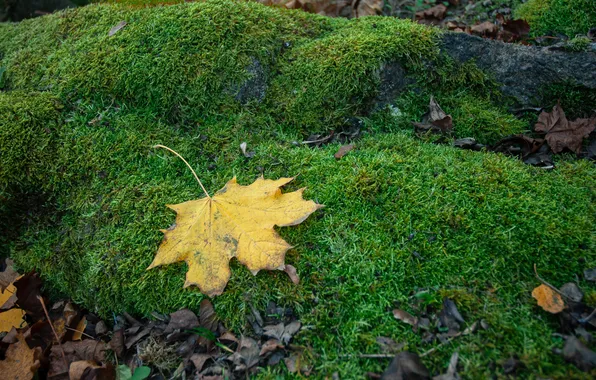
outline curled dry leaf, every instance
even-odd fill
[[[577,119],[572,122],[568,121],[562,108],[557,104],[550,113],[543,111],[539,116],[535,128],[536,132],[546,133],[545,139],[554,153],[560,153],[566,148],[576,153],[580,152],[582,145],[583,138],[587,136],[596,129],[596,117],[589,119]]]
[[[418,318],[403,310],[399,309],[394,309],[393,312],[394,317],[399,320],[404,322],[410,325],[415,329],[416,329],[418,322]]]
[[[286,251],[292,247],[281,238],[273,228],[275,226],[292,226],[300,223],[322,206],[302,198],[303,189],[294,192],[282,194],[280,187],[290,182],[294,178],[283,178],[276,180],[268,180],[260,178],[250,185],[246,186],[239,185],[234,177],[215,196],[167,206],[177,212],[175,227],[162,231],[165,235],[154,260],[148,269],[185,260],[189,268],[186,278],[185,287],[196,285],[205,294],[212,296],[222,294],[231,274],[228,261],[234,256],[255,275],[262,269],[272,270],[285,268],[284,260]]]
[[[421,361],[418,355],[410,352],[401,352],[395,356],[386,370],[382,373],[381,379],[391,380],[396,379],[430,379],[430,373]]]
[[[83,317],[77,325],[73,334],[72,339],[74,341],[81,340],[83,335],[83,333],[87,325],[87,321],[86,317]]]
[[[297,285],[299,284],[300,280],[299,276],[298,276],[296,268],[294,266],[287,264],[286,263],[284,270],[288,275],[293,283]]]
[[[447,115],[442,109],[432,95],[429,104],[429,111],[423,115],[421,123],[413,122],[414,126],[421,132],[425,132],[429,131],[437,133],[447,133],[451,131],[453,126],[452,123],[452,119],[451,115]]]
[[[532,291],[532,297],[536,299],[539,306],[543,308],[544,310],[554,314],[561,312],[565,309],[565,304],[561,296],[543,283]]]

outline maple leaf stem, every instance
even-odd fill
[[[171,152],[181,159],[188,167],[191,171],[197,181],[207,197],[207,198],[211,199],[211,198],[209,194],[203,185],[196,173],[187,161],[178,153],[172,149],[168,147],[163,145],[158,144],[153,146],[153,148],[162,148],[167,150]]]

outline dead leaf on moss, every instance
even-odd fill
[[[402,352],[396,355],[382,375],[381,379],[430,379],[430,373],[424,365],[417,354],[409,352]]]
[[[32,379],[40,366],[41,350],[40,346],[32,349],[28,346],[22,334],[18,333],[16,334],[17,342],[10,345],[7,350],[5,355],[5,359],[0,361],[0,373],[2,378],[23,380]]]
[[[117,25],[110,29],[108,36],[111,37],[114,35],[122,29],[127,25],[127,23],[126,21],[122,21],[117,24]]]
[[[312,201],[307,201],[302,198],[303,189],[294,192],[282,194],[280,187],[290,182],[293,178],[283,178],[276,180],[268,180],[260,178],[250,185],[246,186],[239,185],[234,177],[215,196],[168,206],[177,213],[175,228],[162,231],[165,235],[154,260],[148,269],[185,260],[189,266],[184,287],[195,285],[205,294],[212,296],[222,294],[230,276],[229,260],[234,256],[255,275],[262,269],[283,271],[285,252],[292,247],[282,239],[272,227],[276,226],[292,226],[300,223],[321,206]]]
[[[418,23],[425,24],[429,24],[436,25],[440,23],[445,17],[447,12],[447,7],[441,3],[437,5],[425,10],[419,11],[415,13],[415,19]]]
[[[382,13],[384,4],[383,0],[355,0],[352,2],[353,14],[354,17],[359,17],[375,15],[379,15]]]
[[[436,101],[432,95],[429,104],[429,111],[423,115],[421,123],[413,122],[414,125],[418,130],[420,132],[447,133],[451,131],[453,126],[452,123],[452,117],[444,112],[440,106]]]
[[[539,116],[535,128],[535,132],[546,133],[545,139],[555,154],[559,153],[566,149],[576,153],[580,152],[582,145],[583,138],[587,137],[596,127],[596,117],[589,119],[577,119],[573,122],[569,122],[560,104],[556,104],[551,112],[547,112],[543,111]]]
[[[539,306],[543,308],[544,310],[554,314],[557,314],[565,309],[565,304],[561,296],[549,287],[543,284],[541,284],[532,291],[532,297],[536,299]]]
[[[287,273],[293,283],[297,285],[299,284],[300,280],[299,276],[298,276],[296,268],[293,266],[288,264],[286,265],[285,266],[284,271]]]
[[[412,315],[406,311],[399,309],[394,309],[393,312],[394,318],[408,324],[412,326],[414,331],[416,331],[417,330],[418,318]]]
[[[340,159],[346,155],[349,152],[354,149],[355,145],[353,144],[348,144],[340,147],[336,153],[334,155],[335,158],[339,160]]]

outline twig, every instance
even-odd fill
[[[534,264],[534,270],[536,278],[543,284],[548,287],[555,292],[568,300],[574,301],[570,297],[563,293],[558,289],[549,283],[544,280],[538,275],[537,271],[536,264]]]
[[[65,326],[65,329],[75,332],[81,333],[83,335],[94,340],[98,340],[97,339],[90,335],[85,333],[82,331],[68,327]]]
[[[579,322],[582,324],[584,324],[590,321],[596,314],[596,308],[585,318],[580,319]]]
[[[303,144],[312,144],[321,142],[325,142],[333,137],[333,133],[331,133],[331,134],[321,139],[315,140],[309,140],[301,142]]]
[[[40,302],[44,311],[46,317],[51,328],[53,332],[62,354],[62,356],[67,368],[68,368],[68,362],[64,351],[59,338],[53,325],[46,307],[42,297],[38,295],[37,298]]]
[[[346,358],[351,358],[355,357],[360,358],[382,359],[393,358],[395,357],[395,354],[361,354],[355,355],[348,354],[344,355],[340,356]]]
[[[201,187],[207,197],[207,198],[211,199],[210,195],[209,194],[203,185],[196,173],[193,169],[189,164],[182,156],[172,149],[168,147],[163,145],[158,144],[153,146],[153,148],[162,148],[167,150],[171,152],[181,159],[187,166],[191,171],[197,181]]]

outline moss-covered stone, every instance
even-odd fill
[[[561,33],[573,38],[577,34],[587,34],[590,28],[596,26],[596,3],[592,0],[530,0],[516,8],[514,16],[527,20],[531,27],[530,33],[535,36],[539,36],[551,33]]]
[[[164,206],[203,196],[184,164],[170,154],[150,149],[158,143],[173,147],[190,162],[211,194],[235,175],[243,185],[262,174],[267,178],[298,176],[288,190],[307,186],[305,197],[327,206],[300,225],[278,231],[293,246],[286,260],[298,268],[301,284],[294,286],[283,272],[261,272],[254,278],[246,268],[232,261],[233,276],[224,294],[213,300],[217,312],[236,333],[251,333],[244,318],[251,305],[263,310],[269,300],[293,307],[303,323],[314,327],[296,336],[297,344],[309,347],[318,378],[338,372],[342,378],[362,377],[368,371],[380,371],[387,363],[356,358],[359,353],[377,353],[377,335],[408,342],[408,350],[421,351],[428,349],[409,327],[396,322],[389,311],[397,300],[406,306],[413,291],[427,288],[432,309],[443,294],[454,297],[467,321],[485,318],[492,329],[458,339],[460,356],[468,358],[459,374],[476,379],[503,372],[489,365],[517,353],[528,366],[520,375],[567,376],[578,371],[551,352],[553,325],[545,322],[529,295],[536,282],[532,269],[535,262],[544,278],[557,285],[570,281],[576,273],[596,265],[594,165],[559,157],[556,170],[547,172],[498,154],[463,151],[418,141],[405,125],[423,114],[432,93],[454,117],[455,135],[476,137],[485,142],[522,130],[525,125],[505,112],[491,80],[473,65],[459,66],[439,55],[435,30],[406,21],[385,19],[333,20],[313,15],[267,8],[256,4],[214,0],[163,8],[133,9],[111,6],[91,6],[13,25],[0,25],[0,67],[6,67],[6,93],[0,93],[0,109],[1,167],[18,167],[21,172],[4,175],[15,185],[14,195],[43,183],[45,209],[38,213],[1,215],[0,229],[11,232],[12,240],[3,243],[23,271],[39,270],[49,293],[68,297],[103,316],[124,310],[134,313],[169,312],[181,307],[197,308],[203,297],[196,289],[182,289],[186,268],[183,263],[146,271],[163,236],[159,231],[174,222],[174,214]],[[305,133],[341,127],[346,117],[357,115],[365,122],[355,149],[339,161],[333,158],[338,143],[315,149],[294,142],[303,140]],[[396,61],[416,80],[394,103],[397,109],[358,114],[376,98],[381,63]],[[254,59],[268,75],[266,96],[238,101],[238,92],[255,71]],[[442,372],[454,348],[444,344],[426,361],[435,373]],[[244,140],[256,156],[247,160],[238,148]],[[110,38],[107,31],[124,19],[128,25]],[[284,375],[283,366],[263,371],[262,377]],[[581,280],[586,291],[595,288]]]

